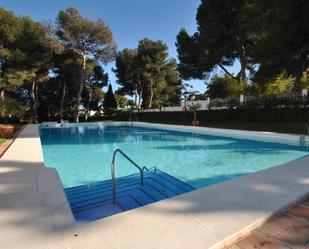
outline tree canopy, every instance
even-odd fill
[[[265,1],[243,0],[226,1],[222,0],[202,0],[197,12],[196,18],[198,31],[190,36],[185,29],[180,30],[177,39],[176,45],[178,53],[179,63],[178,68],[182,78],[187,79],[204,79],[211,75],[217,67],[223,70],[225,74],[238,81],[244,91],[249,81],[255,81],[264,84],[265,81],[271,81],[280,74],[285,73],[294,77],[294,88],[299,89],[303,72],[308,70],[309,53],[308,28],[308,22],[309,2],[304,0]],[[237,61],[240,65],[240,71],[235,75],[229,72],[228,67],[233,65]]]
[[[197,32],[190,34],[182,28],[175,39],[179,62],[169,57],[167,45],[162,41],[145,38],[140,40],[135,48],[125,48],[117,53],[112,31],[104,21],[99,19],[93,20],[83,16],[74,6],[60,11],[55,21],[36,22],[29,17],[19,16],[0,7],[0,116],[21,115],[31,122],[68,119],[78,121],[82,113],[86,121],[92,113],[102,114],[103,108],[105,113],[111,114],[113,110],[130,106],[147,109],[179,105],[181,95],[186,97],[194,96],[200,99],[205,99],[210,96],[224,98],[241,94],[254,95],[270,95],[296,91],[300,93],[301,88],[309,88],[309,2],[304,0],[276,0],[272,1],[260,0],[202,0],[196,14]],[[207,89],[205,95],[186,91],[187,82],[183,84],[182,80],[201,79],[206,81]],[[114,93],[104,66],[115,60],[115,80],[119,87]],[[231,66],[239,65],[239,71],[231,74]],[[108,86],[107,94],[102,89]]]
[[[117,108],[117,104],[113,90],[111,84],[109,84],[108,89],[105,96],[103,103],[103,108],[106,113],[110,113],[111,111],[116,109]]]
[[[119,52],[116,58],[116,67],[114,71],[118,79],[117,82],[122,87],[118,91],[135,97],[136,105],[138,107],[150,108],[156,106],[162,106],[170,104],[177,104],[180,99],[181,82],[176,67],[176,60],[168,58],[167,47],[162,41],[153,41],[148,39],[144,39],[139,42],[137,49],[124,49],[123,51]]]
[[[112,33],[108,26],[100,19],[93,21],[81,15],[77,9],[72,7],[62,11],[60,11],[57,18],[57,29],[56,34],[63,45],[80,55],[82,71],[79,82],[79,88],[76,99],[75,112],[75,121],[79,122],[79,110],[81,102],[84,85],[87,60],[92,58],[101,63],[105,64],[112,61],[114,58],[116,50],[116,46],[113,39]]]

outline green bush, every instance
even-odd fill
[[[202,122],[223,122],[246,121],[256,121],[254,122],[263,121],[303,121],[305,122],[309,120],[309,108],[298,108],[289,107],[285,108],[245,108],[229,109],[215,110],[197,111],[198,115],[198,120]],[[134,113],[132,119],[136,121],[150,122],[165,123],[190,123],[193,119],[193,112],[188,111],[186,112],[147,112]],[[129,118],[129,113],[120,113],[109,118],[110,120],[121,121],[127,121]],[[99,120],[103,120],[102,118]]]
[[[9,120],[10,119],[21,119],[23,116],[25,111],[23,107],[14,99],[9,98],[5,98],[5,99],[0,100],[0,117],[4,122]]]

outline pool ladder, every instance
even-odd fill
[[[142,187],[144,183],[144,171],[149,169],[145,166],[141,167],[136,163],[120,149],[116,149],[113,153],[112,161],[111,166],[112,184],[112,194],[113,204],[117,203],[116,202],[116,188],[115,169],[115,159],[118,152],[134,166],[139,170],[140,174],[140,183]]]
[[[309,135],[309,122],[307,123],[306,123],[303,133],[300,137],[300,141],[299,142],[301,146],[305,146],[306,145],[305,141],[306,143],[306,135]]]

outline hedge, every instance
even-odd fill
[[[309,108],[261,108],[249,109],[239,108],[237,109],[207,110],[197,112],[197,119],[202,122],[222,122],[245,121],[309,121]],[[170,122],[181,123],[187,123],[193,121],[193,113],[188,111],[189,112],[138,112],[133,114],[132,120],[137,121],[151,122],[166,123]],[[129,112],[123,112],[121,113],[115,114],[109,117],[93,117],[89,118],[89,121],[99,121],[106,120],[125,121],[129,120]]]

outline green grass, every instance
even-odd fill
[[[0,145],[4,143],[6,140],[7,139],[1,138],[0,139]]]

